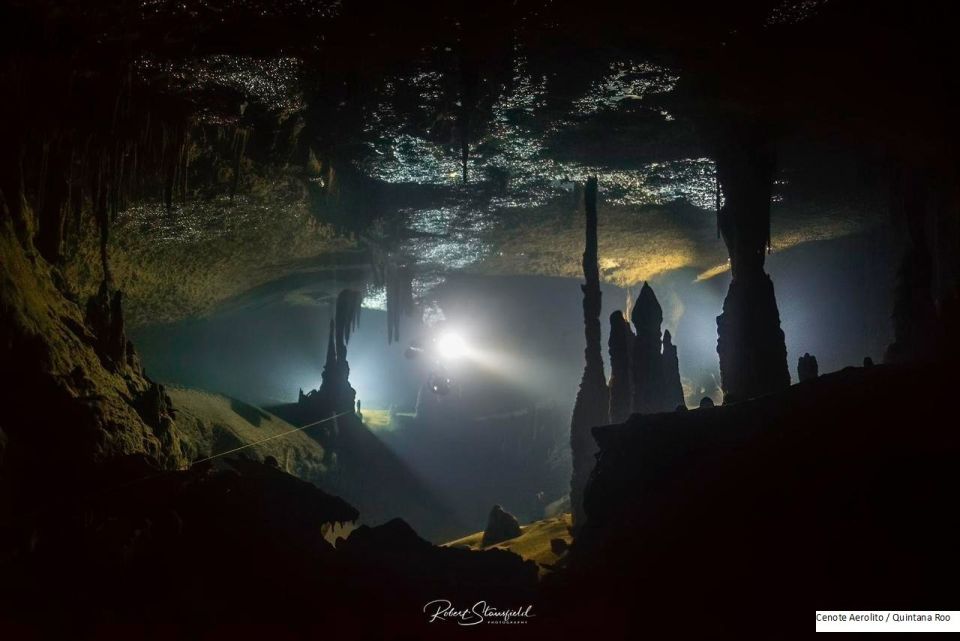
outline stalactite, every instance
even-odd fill
[[[68,161],[60,148],[59,139],[52,151],[49,144],[45,146],[43,164],[39,181],[40,187],[37,209],[38,220],[37,247],[46,260],[55,264],[60,263],[62,256],[62,247],[68,196],[67,189],[67,175],[68,169],[64,164]]]
[[[332,317],[329,322],[329,329],[324,370],[324,379],[328,371],[332,371],[336,367],[337,359],[337,351],[335,338],[336,332],[336,322]]]
[[[412,283],[413,271],[411,267],[406,265],[395,266],[388,258],[385,273],[387,305],[387,318],[388,344],[400,341],[400,328],[401,316],[409,316],[413,313],[414,307]]]
[[[234,141],[234,157],[233,172],[230,197],[233,198],[237,192],[239,186],[242,163],[248,138],[248,130],[241,128],[236,131]]]
[[[386,305],[387,309],[387,323],[388,345],[399,340],[399,318],[398,292],[396,282],[397,278],[395,269],[391,265],[387,265],[385,272]]]
[[[585,219],[585,246],[582,262],[585,282],[582,286],[585,339],[585,367],[576,399],[571,424],[571,446],[573,466],[571,482],[571,505],[574,527],[579,528],[584,523],[586,516],[583,504],[583,493],[593,465],[596,445],[590,432],[591,428],[609,422],[609,398],[602,357],[600,314],[602,305],[599,275],[598,254],[597,178],[590,177],[584,191]]]
[[[720,221],[721,203],[721,187],[719,175],[719,170],[715,168],[715,173],[714,177],[715,183],[715,209],[716,231],[717,240],[721,238],[721,225]]]
[[[345,347],[349,342],[352,331],[358,327],[363,297],[359,291],[344,289],[338,295],[336,303],[336,338],[338,353],[345,352]]]
[[[322,381],[320,387],[307,394],[301,394],[298,403],[304,412],[304,418],[309,419],[325,417],[333,413],[346,411],[354,409],[356,393],[349,382],[350,367],[347,358],[347,346],[351,328],[355,328],[359,318],[359,304],[362,299],[359,292],[345,289],[338,294],[330,323],[325,362],[321,377]]]
[[[471,44],[464,41],[461,45],[460,66],[461,95],[458,119],[458,126],[460,141],[460,153],[462,176],[462,180],[465,185],[468,181],[468,170],[471,118],[471,114],[476,105],[476,96],[479,79],[478,61],[474,59],[474,55]]]
[[[99,232],[101,265],[104,283],[109,287],[112,280],[109,264],[108,248],[109,244],[110,221],[108,207],[108,190],[107,179],[103,167],[104,161],[101,159],[97,185],[95,211],[95,217],[97,221]]]

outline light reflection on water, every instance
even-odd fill
[[[468,172],[473,182],[484,181],[498,188],[485,205],[495,208],[543,206],[562,194],[573,180],[581,182],[591,175],[599,175],[608,202],[618,205],[658,204],[684,198],[696,206],[707,209],[713,208],[713,163],[706,157],[649,164],[635,169],[616,169],[555,160],[549,152],[549,137],[602,112],[616,111],[630,102],[631,109],[639,105],[663,116],[665,120],[673,118],[661,106],[645,104],[647,97],[673,92],[679,77],[668,68],[648,61],[624,61],[611,63],[604,76],[568,105],[567,111],[547,110],[547,78],[530,73],[528,60],[521,54],[515,59],[511,86],[500,94],[491,108],[491,122],[482,137],[471,141]],[[359,167],[373,178],[392,184],[457,185],[462,179],[459,151],[455,145],[442,145],[427,139],[425,132],[411,133],[409,124],[401,121],[391,103],[399,84],[411,85],[422,100],[421,108],[428,109],[442,100],[442,77],[437,73],[418,72],[397,77],[384,83],[378,107],[367,114],[367,130],[378,134],[371,153]]]
[[[461,269],[479,261],[491,250],[490,244],[484,239],[485,232],[491,230],[495,221],[489,209],[479,208],[475,209],[468,206],[450,206],[432,209],[405,211],[408,228],[415,233],[404,243],[404,251],[416,257],[421,265],[443,269]]]
[[[469,269],[494,253],[493,231],[520,210],[559,205],[569,209],[576,186],[594,174],[599,177],[601,205],[639,207],[683,200],[709,212],[714,206],[714,165],[707,157],[645,163],[632,168],[613,168],[552,157],[549,141],[559,132],[620,109],[646,110],[668,120],[673,117],[650,98],[673,92],[679,77],[670,69],[645,60],[625,60],[611,63],[598,78],[564,108],[547,102],[548,77],[531,70],[529,59],[519,50],[514,58],[512,79],[491,106],[491,122],[470,142],[469,188],[463,188],[459,149],[449,137],[436,136],[425,123],[451,117],[449,79],[426,65],[388,77],[378,88],[376,106],[364,113],[364,133],[369,152],[357,167],[368,176],[388,184],[441,187],[445,197],[427,206],[399,210],[405,228],[394,251],[400,256],[416,259],[415,295],[425,293],[449,271]],[[264,59],[211,56],[170,70],[182,84],[195,88],[216,85],[232,87],[283,112],[299,109],[296,85],[301,63],[293,58]],[[132,224],[150,228],[150,236],[161,242],[193,242],[229,233],[231,229],[254,229],[271,221],[270,206],[252,204],[240,196],[231,201],[222,199],[164,210],[161,205],[141,205],[124,213]],[[375,308],[385,307],[385,293],[368,290],[364,305]],[[412,95],[416,99],[414,115],[398,106]],[[150,61],[143,61],[143,72],[155,71]]]
[[[715,172],[713,162],[705,158],[646,164],[638,170],[604,171],[600,168],[582,165],[552,166],[556,174],[545,173],[524,193],[511,192],[503,196],[493,196],[485,200],[469,200],[427,209],[404,209],[405,227],[411,232],[401,245],[403,253],[416,257],[422,268],[436,270],[460,270],[475,265],[493,253],[492,232],[505,221],[506,211],[570,200],[574,182],[582,183],[591,175],[599,175],[601,205],[626,206],[664,205],[677,200],[685,200],[702,209],[712,211],[715,200]]]
[[[385,287],[378,287],[371,284],[368,284],[364,292],[362,303],[363,308],[383,311],[387,311],[387,297]]]

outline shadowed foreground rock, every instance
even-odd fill
[[[142,455],[108,461],[83,487],[64,488],[62,501],[0,528],[4,553],[0,560],[0,629],[9,622],[70,621],[72,626],[106,623],[209,625],[267,623],[313,628],[345,638],[382,638],[428,630],[422,607],[431,599],[444,598],[469,606],[482,599],[495,599],[504,606],[521,607],[534,602],[537,566],[503,550],[473,551],[436,547],[421,538],[399,518],[377,527],[361,526],[335,548],[324,537],[325,526],[357,520],[358,512],[348,503],[267,464],[241,459],[230,460],[228,471],[199,466],[184,472],[162,472]]]
[[[956,509],[956,461],[960,451],[960,434],[937,406],[923,399],[947,397],[952,384],[951,368],[874,366],[825,375],[775,395],[699,411],[631,417],[627,423],[594,429],[601,453],[585,493],[586,523],[571,549],[569,575],[559,578],[557,607],[571,624],[594,630],[597,619],[620,632],[637,622],[677,634],[680,628],[699,626],[694,632],[713,636],[763,624],[797,627],[796,619],[816,609],[869,609],[880,603],[896,603],[898,608],[945,609],[955,598],[945,589],[960,571],[955,550],[960,528]]]

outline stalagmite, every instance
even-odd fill
[[[615,422],[621,422],[630,416],[632,400],[632,391],[630,371],[630,355],[633,347],[634,335],[622,312],[618,310],[610,315],[610,330],[608,346],[611,368],[611,374],[609,382],[610,406],[610,421]]]
[[[118,290],[111,291],[107,281],[103,280],[96,295],[90,297],[87,302],[86,313],[86,320],[97,340],[96,349],[105,365],[114,371],[120,371],[127,363],[127,351],[128,341],[126,337],[122,308],[122,293]]]
[[[583,492],[593,466],[596,444],[590,432],[591,427],[606,424],[609,420],[609,400],[602,356],[600,313],[601,309],[601,294],[599,276],[597,228],[597,181],[594,176],[587,180],[584,196],[586,225],[584,250],[582,264],[586,283],[581,286],[583,293],[584,326],[586,342],[585,353],[585,366],[575,403],[571,425],[572,476],[571,483],[571,505],[574,528],[582,526],[586,516],[583,510]]]
[[[683,389],[679,371],[679,364],[677,348],[672,342],[672,337],[669,331],[664,329],[661,359],[662,377],[662,406],[667,409],[685,409],[685,403]]]
[[[632,401],[632,411],[639,413],[653,413],[663,410],[662,394],[663,386],[663,375],[661,363],[661,327],[663,316],[661,307],[651,287],[645,282],[641,289],[631,314],[636,333],[631,356],[631,370],[633,390]]]
[[[631,316],[636,330],[636,337],[631,331],[629,339],[631,344],[628,361],[629,412],[647,414],[674,411],[685,407],[683,390],[680,377],[677,351],[669,331],[664,331],[661,339],[662,309],[652,288],[646,281],[642,287],[632,310]],[[611,363],[615,359],[611,347]],[[613,326],[611,332],[611,342],[614,338]],[[619,311],[610,318],[612,323]]]

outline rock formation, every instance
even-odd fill
[[[631,314],[636,330],[636,336],[620,310],[613,312],[610,317],[609,353],[611,362],[610,395],[610,417],[612,422],[623,422],[632,412],[649,413],[672,411],[686,408],[680,375],[677,351],[669,331],[664,331],[661,339],[662,309],[649,283],[644,282]]]
[[[361,294],[350,290],[343,290],[339,294],[329,329],[326,357],[320,387],[299,397],[298,403],[271,408],[276,415],[297,426],[304,426],[337,415],[337,419],[306,429],[305,433],[320,443],[324,451],[324,486],[356,505],[372,520],[382,520],[402,515],[417,527],[419,531],[432,538],[442,539],[461,527],[457,517],[447,505],[410,470],[407,464],[364,424],[357,412],[356,392],[349,383],[350,368],[347,359],[347,342],[357,322]]]
[[[489,515],[488,520],[482,539],[482,546],[485,547],[499,543],[520,536],[521,532],[518,520],[511,514],[507,512],[499,505],[495,505],[492,509]]]
[[[565,539],[559,538],[554,538],[550,540],[550,547],[552,552],[557,556],[561,556],[567,553],[569,547],[569,543]]]
[[[585,367],[576,399],[571,424],[571,447],[572,459],[571,502],[574,528],[584,523],[585,515],[582,509],[582,494],[594,462],[596,447],[590,431],[592,427],[605,424],[609,421],[609,400],[602,356],[600,315],[601,311],[601,294],[599,276],[597,228],[597,178],[591,177],[587,181],[584,193],[585,217],[585,246],[582,263],[586,283],[582,285],[585,338]]]
[[[339,412],[354,407],[355,392],[349,383],[349,364],[346,359],[346,344],[337,339],[342,337],[342,332],[335,321],[331,319],[330,324],[326,360],[322,375],[322,382],[318,391],[321,398],[326,401],[326,408],[332,412]]]
[[[105,366],[117,371],[125,365],[127,361],[128,342],[125,333],[122,306],[122,293],[119,289],[111,292],[108,280],[104,278],[97,293],[89,298],[86,307],[86,321],[97,339],[96,350],[103,357]],[[132,344],[129,349],[132,353]]]
[[[629,323],[624,317],[622,311],[618,310],[610,315],[610,331],[608,343],[611,371],[609,385],[610,402],[609,406],[610,418],[611,422],[622,422],[630,415],[632,403],[632,392],[630,366],[630,356],[634,341],[634,335]]]
[[[682,384],[679,371],[679,364],[676,346],[672,342],[672,337],[669,330],[664,330],[663,336],[661,360],[662,378],[662,402],[665,407],[676,409],[686,409]]]
[[[670,331],[664,331],[661,339],[662,309],[652,288],[646,281],[641,289],[631,314],[636,333],[630,358],[630,366],[632,397],[632,412],[651,413],[673,411],[685,405],[676,347],[672,342]]]
[[[804,353],[804,355],[799,358],[797,367],[798,381],[803,382],[817,378],[818,374],[818,364],[816,358],[808,353]]]
[[[786,353],[783,333],[779,328],[779,318],[772,281],[765,273],[755,273],[748,276],[740,276],[731,282],[721,315],[717,317],[718,335],[718,353],[720,357],[721,385],[726,397],[749,398],[776,391],[789,384],[789,374],[786,368]]]
[[[661,398],[663,369],[661,365],[661,326],[663,318],[662,309],[651,287],[645,282],[640,291],[631,314],[636,334],[631,359],[631,367],[633,391],[632,410],[638,413],[651,413],[661,411],[665,408]]]
[[[790,379],[786,358],[785,338],[782,330],[772,282],[764,270],[765,255],[770,242],[770,203],[774,172],[774,153],[765,133],[751,125],[726,130],[727,135],[719,146],[716,159],[718,176],[723,189],[724,201],[718,212],[718,227],[729,252],[732,277],[721,315],[717,317],[718,337],[717,349],[719,357],[723,392],[742,400],[782,390],[789,386]]]
[[[352,330],[358,325],[360,304],[362,298],[359,292],[345,289],[338,294],[333,317],[330,321],[325,364],[323,369],[320,387],[306,394],[300,393],[298,403],[302,408],[301,416],[305,418],[310,417],[315,421],[335,413],[350,412],[355,409],[356,393],[349,381],[350,368],[347,359],[347,346]]]
[[[400,341],[400,325],[402,316],[409,316],[413,313],[414,307],[412,286],[413,270],[408,266],[402,265],[398,266],[389,261],[384,269],[385,286],[387,298],[387,318],[388,344]]]
[[[362,306],[362,294],[356,290],[344,289],[338,295],[335,310],[335,325],[337,349],[343,353],[344,359],[346,355],[346,344],[350,341],[351,332],[359,327],[359,322]]]

